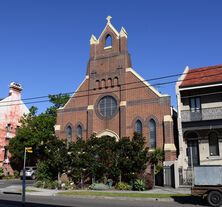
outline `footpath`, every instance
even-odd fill
[[[82,198],[80,197],[87,198],[96,198],[106,199],[135,200],[149,200],[170,201],[174,201],[174,199],[170,197],[170,195],[174,195],[179,196],[189,195],[191,192],[189,188],[181,188],[177,189],[165,187],[156,187],[150,190],[137,192],[139,191],[125,191],[111,190],[103,191],[81,190],[76,190],[72,191],[64,190],[53,190],[38,188],[28,186],[26,189],[26,193],[27,195],[38,196],[66,196],[75,197]],[[19,185],[12,185],[4,188],[0,188],[0,194],[21,194],[23,188]],[[135,197],[131,197],[130,194],[151,194],[147,197],[143,195],[139,196],[139,195]],[[98,194],[102,193],[101,194],[100,196],[92,195],[89,194],[93,192],[95,192]],[[106,195],[106,191],[107,193],[108,194],[112,192],[113,196]],[[68,192],[73,192],[69,195],[64,195]],[[123,196],[120,195],[127,194],[127,197]],[[159,195],[163,195],[161,197],[157,196]],[[75,194],[76,191],[76,196]]]

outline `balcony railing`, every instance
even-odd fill
[[[180,168],[178,169],[179,177],[179,185],[183,186],[183,185],[187,186],[191,186],[192,184],[193,177],[192,174],[192,169],[190,168],[184,169]]]
[[[222,107],[216,107],[212,108],[206,108],[202,109],[198,112],[192,112],[188,110],[185,110],[181,111],[181,118],[182,122],[200,121],[211,120],[222,119]]]

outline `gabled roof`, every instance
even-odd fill
[[[190,69],[186,73],[184,78],[179,86],[181,88],[193,86],[198,86],[207,85],[211,84],[222,83],[222,63],[221,65],[209,66],[200,68]]]
[[[145,80],[132,68],[126,68],[126,72],[130,72],[134,75],[144,84],[154,92],[157,96],[161,97],[170,96],[167,94],[163,94],[159,93],[159,91],[157,90],[152,86]]]

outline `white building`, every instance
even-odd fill
[[[22,89],[21,85],[13,82],[10,85],[9,90],[9,94],[6,98],[1,100],[0,103],[0,167],[3,167],[5,174],[12,173],[12,170],[10,164],[10,153],[8,152],[8,148],[9,140],[15,136],[16,130],[20,125],[19,121],[23,115],[29,113],[28,109],[21,99],[21,93]]]

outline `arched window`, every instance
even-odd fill
[[[115,77],[114,80],[114,86],[118,86],[119,85],[118,78],[119,77]]]
[[[79,124],[77,127],[77,138],[82,138],[82,128]]]
[[[112,79],[110,78],[109,77],[107,86],[110,87],[112,86]]]
[[[218,137],[216,133],[214,132],[213,132],[209,134],[209,150],[210,156],[219,156],[219,148]]]
[[[96,80],[96,89],[99,89],[100,87],[100,81],[98,80]]]
[[[105,39],[105,48],[108,47],[112,47],[112,39],[111,35],[108,34]]]
[[[72,138],[72,127],[71,126],[67,126],[66,130],[66,134],[67,142],[71,142]]]
[[[150,137],[149,143],[149,147],[152,148],[156,148],[156,124],[154,120],[152,118],[149,122],[149,132],[150,134],[149,139]]]
[[[101,88],[105,88],[106,86],[106,80],[104,79],[102,79],[101,84]]]
[[[142,122],[139,120],[138,119],[135,123],[135,132],[139,134],[142,134]]]

